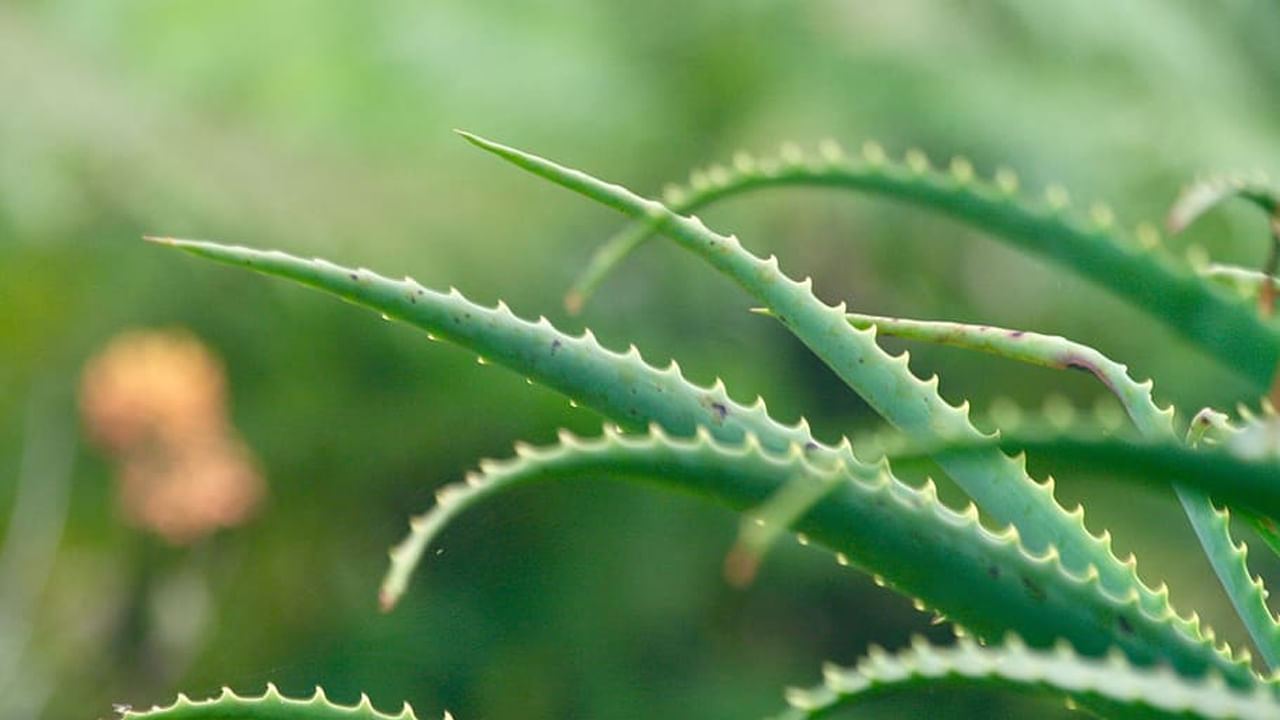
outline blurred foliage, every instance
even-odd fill
[[[871,641],[898,648],[915,631],[946,637],[904,601],[803,547],[777,552],[751,588],[731,590],[718,573],[737,526],[729,514],[642,490],[585,485],[520,492],[462,522],[395,614],[378,616],[374,596],[386,551],[438,484],[455,479],[480,456],[507,454],[513,440],[547,441],[559,425],[589,432],[598,419],[519,379],[319,296],[160,253],[136,240],[144,232],[239,241],[408,271],[427,286],[457,286],[572,330],[587,322],[610,347],[635,341],[654,362],[675,354],[696,381],[721,375],[741,399],[764,390],[781,420],[809,408],[818,436],[830,438],[873,422],[855,396],[830,394],[827,372],[731,287],[674,249],[654,243],[609,281],[581,320],[563,317],[559,296],[595,244],[615,228],[618,219],[470,151],[448,131],[463,126],[649,191],[731,153],[829,137],[853,146],[873,137],[895,153],[916,145],[937,160],[964,153],[983,171],[1005,163],[1031,188],[1060,181],[1080,204],[1106,199],[1124,223],[1160,218],[1182,184],[1208,169],[1278,170],[1280,47],[1271,38],[1280,10],[1259,0],[1041,4],[1010,2],[742,2],[717,7],[679,3],[373,1],[364,3],[0,0],[0,479],[0,538],[12,543],[23,453],[78,426],[75,394],[83,364],[114,335],[138,327],[186,327],[225,363],[233,423],[259,460],[270,497],[255,521],[181,548],[123,525],[115,507],[111,463],[81,439],[70,470],[67,527],[39,601],[20,617],[31,637],[0,635],[0,715],[51,718],[106,718],[114,701],[141,705],[226,684],[256,692],[270,679],[292,694],[321,683],[343,702],[365,690],[383,708],[408,700],[427,718],[447,707],[461,718],[759,717],[780,707],[782,685],[811,683],[821,660],[853,661]],[[1113,298],[945,220],[888,203],[823,192],[777,192],[715,208],[708,221],[787,257],[795,275],[813,274],[819,295],[866,312],[985,322],[1069,335],[1126,362],[1184,411],[1245,400],[1243,385]],[[1089,517],[1171,583],[1179,607],[1220,608],[1208,618],[1234,643],[1243,640],[1205,566],[1183,562],[1194,541],[1170,498],[1107,487],[1105,480],[1052,468],[1066,498],[1090,495]],[[1047,388],[1086,406],[1100,390],[1086,380],[923,346],[912,351],[918,373],[943,372],[943,395],[985,408],[999,395],[1036,405]],[[1267,247],[1264,222],[1243,208],[1214,215],[1171,244],[1202,243],[1215,259],[1260,267]],[[907,717],[927,706],[982,718],[1030,711],[1006,698],[963,696],[878,705],[884,717]]]

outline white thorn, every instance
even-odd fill
[[[862,154],[864,159],[869,165],[876,166],[883,165],[886,160],[886,155],[883,147],[873,141],[866,141],[862,147]]]

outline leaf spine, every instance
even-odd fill
[[[844,162],[844,152],[841,146],[835,140],[827,138],[819,142],[818,147],[819,156],[830,165],[838,165]]]
[[[913,148],[907,151],[905,155],[905,163],[911,171],[919,175],[928,172],[930,168],[930,164],[927,156],[921,149]]]
[[[1013,195],[1018,191],[1019,185],[1018,175],[1010,168],[1002,166],[996,170],[994,178],[996,185],[1001,192],[1009,197]]]
[[[1045,191],[1045,200],[1051,210],[1056,211],[1060,211],[1066,208],[1069,204],[1069,194],[1065,187],[1057,184],[1050,184]]]
[[[873,167],[878,167],[883,165],[886,161],[886,155],[883,147],[873,141],[868,141],[863,144],[861,149],[863,158],[867,164]]]

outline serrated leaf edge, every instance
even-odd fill
[[[225,686],[218,696],[203,700],[192,700],[186,695],[180,693],[174,702],[167,706],[157,706],[145,711],[126,710],[121,715],[121,720],[200,720],[204,718],[224,718],[228,711],[253,711],[256,717],[284,720],[324,720],[328,718],[335,720],[417,720],[412,708],[406,701],[399,713],[392,715],[380,712],[374,708],[368,696],[364,693],[355,705],[347,706],[334,703],[329,700],[321,687],[317,686],[313,695],[305,699],[292,699],[283,695],[273,683],[268,683],[264,694],[256,697],[239,695]]]

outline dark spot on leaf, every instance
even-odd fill
[[[359,277],[356,273],[350,273],[349,276],[352,281],[358,281]]]
[[[1020,338],[1025,334],[1024,331],[1016,330],[1009,333],[1009,336],[1013,338]]]
[[[1132,634],[1134,631],[1132,626],[1125,616],[1119,615],[1117,618],[1117,624],[1120,631],[1125,634]]]
[[[562,345],[561,341],[557,338],[552,341],[550,348],[550,353],[553,355],[560,349]]]
[[[713,420],[718,424],[723,423],[729,412],[728,407],[723,403],[708,395],[701,398],[699,403],[713,415]]]
[[[1022,582],[1024,588],[1031,599],[1036,602],[1043,603],[1047,598],[1045,591],[1039,585],[1029,578],[1023,577]]]
[[[815,452],[819,449],[819,445],[815,442],[811,441],[807,441],[804,446],[804,450],[809,453]]]
[[[722,421],[728,416],[728,409],[725,404],[713,401],[711,404],[711,409],[717,416],[720,421]]]
[[[1000,576],[1000,570],[998,566],[993,565],[987,568],[987,573],[992,580],[998,580]]]
[[[1085,372],[1093,375],[1093,368],[1085,362],[1073,359],[1068,361],[1065,367],[1071,369]]]

